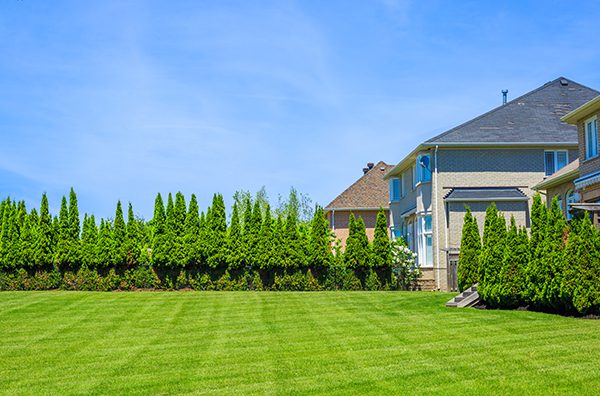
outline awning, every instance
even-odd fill
[[[600,183],[600,171],[598,171],[591,174],[585,175],[579,178],[574,181],[575,187],[578,191],[588,186],[595,184]]]
[[[600,203],[571,203],[567,205],[572,209],[578,209],[587,211],[592,212],[600,212]]]
[[[475,187],[471,188],[452,188],[448,194],[443,198],[447,202],[480,202],[517,201],[528,201],[528,196],[518,188],[514,187],[488,187],[484,188],[480,187]]]

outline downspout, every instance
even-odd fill
[[[332,209],[332,215],[331,219],[332,231],[335,231],[335,209]]]
[[[440,290],[440,278],[441,274],[440,267],[440,259],[439,236],[439,226],[438,221],[439,217],[438,198],[438,160],[437,158],[438,146],[436,144],[434,154],[434,187],[432,193],[434,194],[435,206],[435,211],[436,215],[435,220],[436,247],[436,260],[437,272],[436,277],[437,289]]]

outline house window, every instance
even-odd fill
[[[595,116],[585,121],[585,151],[586,149],[585,158],[588,159],[594,157],[598,155],[598,123],[597,116]]]
[[[413,190],[416,188],[417,180],[416,167],[414,164],[411,169],[412,177],[412,188]]]
[[[399,201],[401,196],[401,190],[402,188],[401,179],[397,178],[391,178],[390,181],[390,201]]]
[[[572,216],[570,212],[570,204],[576,203],[576,199],[575,194],[573,190],[569,190],[566,195],[566,216],[567,220],[571,220]]]
[[[430,154],[422,154],[417,157],[416,166],[417,171],[416,172],[417,179],[416,183],[427,182],[431,181],[431,173]]]
[[[544,153],[545,175],[548,176],[553,174],[568,164],[568,151],[564,150],[559,151],[545,151]]]
[[[406,225],[406,238],[405,240],[409,248],[413,251],[415,250],[413,244],[413,225],[412,221],[408,221]]]
[[[401,228],[391,227],[391,231],[392,237],[393,239],[397,239],[402,237],[402,230]]]
[[[418,242],[418,262],[421,267],[429,267],[433,266],[432,221],[432,215],[419,216],[418,219],[417,236]]]
[[[405,175],[406,174],[402,173],[400,181],[400,188],[401,198],[404,198],[406,194],[405,191]]]

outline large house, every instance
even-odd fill
[[[422,143],[386,174],[390,190],[390,222],[392,234],[397,237],[402,236],[417,255],[422,274],[421,287],[425,289],[456,290],[456,271],[465,207],[469,206],[482,232],[485,209],[494,201],[499,210],[507,216],[514,216],[518,224],[530,227],[530,201],[534,192],[531,187],[538,183],[544,176],[556,173],[578,157],[577,128],[562,121],[561,117],[597,96],[599,92],[565,78],[560,77],[524,95]]]
[[[579,149],[579,157],[560,171],[544,180],[533,188],[546,192],[549,201],[556,196],[561,207],[569,219],[576,210],[584,210],[591,213],[596,226],[600,226],[600,149],[598,135],[598,117],[600,113],[600,96],[598,96],[562,117],[562,121],[577,126]]]
[[[365,223],[366,230],[369,240],[373,240],[377,213],[379,208],[383,208],[389,224],[389,194],[387,182],[382,178],[393,166],[381,161],[375,164],[370,162],[363,170],[363,175],[355,182],[328,204],[324,209],[329,225],[341,243],[342,247],[345,247],[345,243],[348,236],[348,225],[350,213],[353,213],[356,217],[360,216]]]

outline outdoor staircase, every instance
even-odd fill
[[[462,293],[456,296],[445,304],[448,307],[455,307],[460,308],[465,307],[469,307],[473,306],[478,303],[480,299],[477,289],[478,284],[475,284],[462,292]]]

